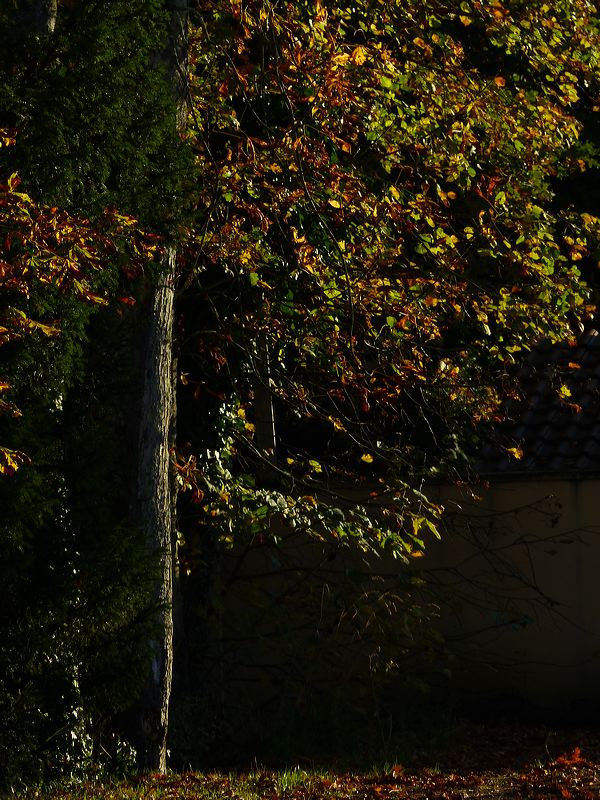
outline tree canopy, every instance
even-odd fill
[[[134,231],[137,224],[133,218],[114,212],[107,212],[93,225],[86,219],[74,216],[63,210],[38,204],[27,194],[18,190],[21,180],[17,173],[12,173],[0,187],[0,231],[4,240],[0,285],[4,295],[0,332],[0,346],[21,340],[28,335],[59,336],[61,320],[40,321],[29,316],[37,311],[48,311],[52,305],[50,297],[54,292],[63,296],[70,295],[85,304],[105,306],[109,303],[101,286],[93,287],[99,274],[110,261],[118,258],[120,252],[125,252],[131,272],[139,271],[157,248]],[[0,446],[0,473],[11,475],[28,458],[24,453]],[[23,413],[12,403],[1,400],[0,410],[16,417]],[[0,146],[15,145],[15,139],[6,132],[1,132]],[[5,380],[0,386],[2,392],[10,391],[12,385]]]
[[[189,287],[184,320],[186,341],[195,343],[183,351],[186,390],[210,404],[215,392],[233,401],[232,427],[240,464],[254,463],[260,449],[251,412],[257,377],[272,392],[280,458],[276,467],[282,484],[313,501],[319,487],[363,486],[393,501],[386,504],[389,525],[370,534],[403,552],[412,548],[409,536],[437,515],[414,490],[426,478],[462,469],[472,425],[495,416],[519,358],[542,337],[571,337],[574,323],[591,312],[585,274],[593,272],[599,221],[592,213],[572,210],[561,191],[561,181],[594,165],[594,144],[581,139],[584,115],[594,113],[598,21],[588,3],[543,4],[359,3],[201,3],[194,19],[190,73],[190,142],[195,152],[199,186],[197,221],[187,233]],[[345,526],[327,523],[329,535],[343,537]],[[195,291],[203,313],[193,312]],[[229,489],[221,503],[231,509]],[[290,515],[298,515],[297,497]],[[206,379],[212,366],[215,382]]]
[[[438,535],[442,509],[427,496],[429,480],[466,480],[479,426],[496,418],[503,399],[512,394],[519,360],[542,338],[570,337],[593,311],[600,231],[593,191],[580,195],[597,177],[600,14],[592,1],[364,0],[351,4],[320,0],[197,0],[190,4],[188,53],[177,62],[188,108],[183,130],[173,123],[177,102],[167,68],[171,2],[60,2],[53,33],[29,26],[30,2],[0,10],[0,234],[1,412],[24,416],[0,424],[0,499],[6,504],[0,534],[7,547],[6,607],[58,623],[53,629],[80,631],[52,662],[52,642],[36,627],[37,644],[18,678],[22,637],[15,629],[0,648],[7,719],[15,720],[23,697],[40,714],[26,752],[42,752],[82,702],[97,730],[126,702],[113,682],[96,692],[93,676],[107,673],[101,650],[115,657],[129,629],[131,649],[147,627],[148,581],[131,512],[141,376],[141,330],[148,320],[148,294],[166,278],[159,255],[177,249],[174,348],[178,402],[177,441],[168,456],[178,488],[178,536],[182,573],[192,581],[211,547],[243,547],[280,540],[291,530],[311,536],[330,549],[395,555],[403,569],[421,555],[428,535]],[[423,623],[409,586],[390,613],[400,615],[407,636]],[[70,688],[58,703],[42,702],[55,667]],[[97,595],[99,614],[86,631],[82,615]],[[119,599],[111,613],[107,599],[113,591]],[[44,598],[31,590],[46,580]],[[15,743],[5,757],[18,762]]]

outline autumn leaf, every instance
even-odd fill
[[[566,399],[572,396],[572,393],[570,389],[567,385],[563,384],[562,384],[558,390],[558,394],[561,398]]]
[[[569,754],[564,754],[560,756],[556,759],[556,764],[567,764],[565,765],[577,764],[585,762],[585,760],[582,756],[580,747],[576,746]]]
[[[367,59],[368,55],[368,51],[363,47],[359,45],[353,51],[350,58],[353,63],[359,66],[365,63]]]
[[[513,458],[517,460],[521,460],[524,456],[524,452],[522,448],[518,446],[504,448],[507,453]]]
[[[30,459],[24,453],[17,451],[8,449],[0,446],[0,473],[9,476],[13,474],[23,465],[30,463]]]

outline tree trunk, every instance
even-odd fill
[[[264,341],[259,341],[257,345],[257,352],[253,359],[254,365],[254,378],[253,382],[254,402],[255,439],[257,447],[266,460],[272,464],[276,464],[276,437],[273,398],[270,384],[271,374],[268,344]]]
[[[148,550],[159,555],[159,571],[156,599],[159,605],[157,622],[158,636],[151,642],[152,656],[151,674],[140,704],[139,759],[142,766],[160,771],[166,770],[166,740],[168,728],[168,714],[173,668],[173,561],[172,484],[170,452],[174,436],[173,426],[175,403],[175,389],[173,381],[173,333],[174,313],[175,247],[169,247],[163,260],[162,273],[151,297],[147,333],[141,413],[138,462],[137,501],[138,523],[144,531]]]
[[[24,13],[27,18],[28,27],[37,33],[44,34],[49,34],[53,32],[55,28],[57,15],[57,0],[27,0]]]
[[[159,556],[160,568],[156,592],[158,604],[157,638],[151,642],[152,668],[146,688],[140,700],[138,727],[138,756],[141,766],[160,772],[166,771],[168,721],[173,669],[173,600],[174,560],[176,551],[174,518],[175,492],[170,452],[174,445],[176,412],[175,373],[173,341],[176,271],[176,250],[174,245],[169,245],[162,260],[161,271],[149,301],[141,409],[136,502],[136,521],[144,532],[148,551]],[[172,0],[167,4],[172,13],[168,47],[158,60],[165,63],[176,105],[173,126],[174,136],[185,121],[185,100],[187,64],[187,0]]]

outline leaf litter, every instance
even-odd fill
[[[250,772],[192,772],[139,775],[126,781],[113,785],[85,784],[73,789],[37,790],[20,796],[25,800],[183,800],[600,800],[600,729],[553,729],[546,726],[488,725],[470,723],[461,725],[449,744],[442,751],[414,753],[409,764],[396,763],[373,771],[369,774],[314,767],[274,770],[256,768]]]

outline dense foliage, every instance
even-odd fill
[[[209,3],[201,6],[192,40],[190,139],[195,147],[201,189],[197,224],[188,245],[200,290],[194,305],[193,287],[185,306],[185,385],[203,402],[205,387],[226,397],[239,431],[260,449],[252,405],[259,384],[268,384],[275,408],[281,485],[306,488],[362,486],[394,501],[386,503],[390,531],[370,532],[399,553],[411,550],[410,533],[422,530],[413,510],[425,500],[412,492],[422,479],[460,465],[468,424],[493,416],[520,354],[542,336],[569,336],[574,321],[586,314],[587,290],[581,271],[597,248],[598,218],[556,204],[556,186],[567,175],[584,172],[594,148],[579,139],[581,110],[592,111],[596,77],[597,21],[569,2],[562,20],[543,5],[361,3],[357,8],[321,3]],[[344,524],[326,523],[327,536],[344,538]],[[241,463],[254,444],[239,445]],[[359,539],[365,525],[349,526]],[[540,27],[555,33],[540,40]]]
[[[156,249],[156,236],[143,234],[131,213],[144,217],[149,231],[166,224],[179,176],[173,164],[178,149],[165,118],[173,103],[158,71],[148,71],[147,64],[162,43],[166,19],[160,3],[95,3],[61,5],[56,33],[48,38],[27,28],[28,15],[4,4],[0,13],[0,123],[7,131],[0,157],[3,180],[0,197],[1,262],[2,387],[6,402],[0,424],[3,482],[0,488],[0,539],[4,556],[0,577],[0,603],[3,635],[0,650],[0,781],[12,782],[58,771],[78,773],[125,754],[114,732],[114,715],[129,705],[147,671],[147,640],[152,627],[148,607],[155,562],[146,555],[141,534],[130,525],[131,452],[136,433],[130,431],[136,369],[136,321],[126,319],[137,277]]]
[[[407,656],[417,643],[434,660],[440,643],[424,634],[431,614],[416,568],[427,536],[438,533],[441,510],[423,489],[430,478],[465,478],[476,424],[494,418],[520,358],[540,337],[567,337],[590,312],[600,221],[572,190],[596,168],[599,15],[590,0],[542,2],[374,0],[356,3],[204,0],[191,4],[187,127],[181,138],[173,132],[173,99],[163,72],[168,15],[162,1],[59,3],[56,30],[50,37],[26,28],[25,2],[0,10],[0,124],[14,145],[0,150],[1,312],[3,409],[24,416],[2,419],[2,585],[6,633],[0,650],[3,716],[15,736],[0,755],[13,776],[26,764],[61,756],[82,708],[97,747],[143,672],[149,568],[129,523],[139,401],[140,333],[152,271],[139,269],[156,242],[135,225],[178,242],[179,278],[176,334],[178,355],[178,448],[172,455],[180,496],[180,550],[189,650],[186,703],[203,705],[214,684],[189,678],[205,659],[223,657],[242,626],[257,625],[266,664],[275,652],[293,693],[321,674],[338,683],[353,649],[370,686],[375,671],[388,680],[407,674]],[[273,565],[278,589],[240,593],[228,610],[227,592],[253,559]],[[389,582],[383,584],[374,563],[382,551],[397,558]],[[308,535],[316,542],[314,570],[297,560]],[[319,653],[306,648],[298,627],[329,643]],[[235,647],[223,674],[230,683],[239,654]],[[281,665],[281,640],[300,678]],[[223,577],[225,546],[236,561]],[[332,571],[344,579],[331,591]],[[302,669],[308,653],[316,669]]]

